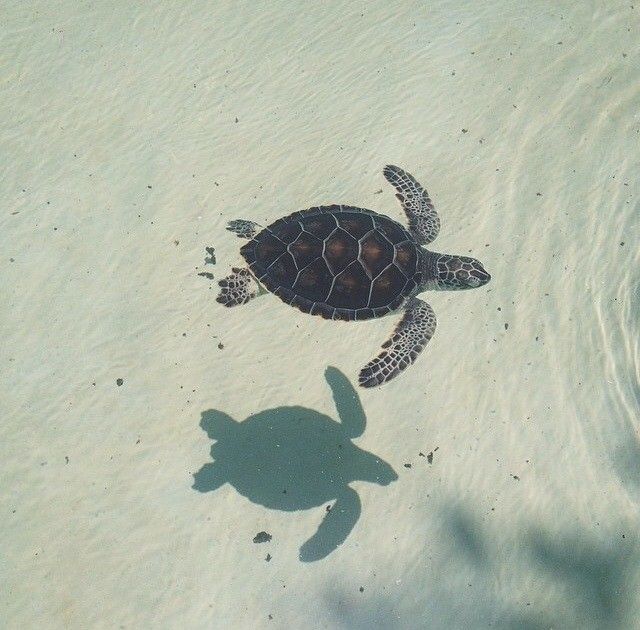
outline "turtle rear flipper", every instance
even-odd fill
[[[383,351],[363,368],[359,375],[359,384],[363,387],[371,388],[389,381],[414,362],[415,358],[424,348],[433,335],[436,325],[436,317],[434,311],[428,304],[414,297],[408,304],[403,318],[392,335],[383,345]]]
[[[246,303],[257,295],[255,288],[255,283],[248,269],[244,268],[232,268],[232,273],[218,283],[221,288],[220,292],[217,298],[218,302],[228,307],[241,305]]]
[[[395,187],[397,192],[396,196],[400,201],[409,221],[410,230],[420,244],[428,244],[436,238],[440,229],[440,219],[426,190],[408,173],[395,165],[387,165],[383,171],[385,178]]]
[[[250,239],[256,235],[260,226],[256,223],[248,220],[240,219],[230,221],[227,225],[226,229],[236,234],[239,238]]]
[[[316,533],[302,545],[299,555],[300,560],[304,562],[316,561],[326,557],[345,541],[355,525],[361,513],[361,504],[358,494],[350,486],[345,486],[338,496],[337,500],[326,514]]]

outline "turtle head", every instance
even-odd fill
[[[463,256],[455,256],[443,254],[438,257],[436,264],[436,276],[438,287],[442,289],[463,289],[476,288],[488,283],[491,278],[490,274],[485,270],[481,262],[474,258]]]

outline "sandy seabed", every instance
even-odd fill
[[[619,1],[373,2],[5,2],[0,27],[1,287],[0,625],[4,628],[144,628],[545,629],[638,628],[640,544],[639,292],[640,7]],[[402,210],[380,171],[387,162],[409,169],[428,189],[444,223],[433,249],[479,257],[493,277],[491,283],[475,291],[424,294],[439,318],[436,335],[413,367],[383,389],[354,389],[358,371],[378,350],[398,318],[341,325],[305,315],[267,294],[234,311],[215,303],[216,282],[239,262],[239,240],[223,228],[233,218],[266,222],[314,204],[342,203],[371,208],[403,222]],[[205,247],[215,247],[216,265],[205,261]]]

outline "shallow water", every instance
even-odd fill
[[[371,2],[354,3],[232,2],[145,3],[4,3],[0,49],[0,111],[2,287],[1,457],[0,622],[5,628],[639,628],[640,494],[638,287],[640,8],[627,2]],[[348,324],[311,318],[267,295],[231,312],[216,303],[217,281],[239,262],[239,240],[223,228],[229,219],[244,218],[265,223],[308,206],[340,202],[370,208],[402,221],[402,210],[380,171],[387,162],[404,167],[426,186],[444,222],[434,250],[477,256],[493,276],[489,285],[473,291],[424,294],[439,318],[436,334],[415,365],[383,388],[355,391],[358,369],[376,354],[398,318]],[[210,475],[215,461],[227,461],[223,476]],[[215,247],[216,264],[205,263],[205,246]],[[273,536],[269,542],[252,542],[260,531]]]

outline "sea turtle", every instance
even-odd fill
[[[217,410],[203,411],[200,425],[210,438],[217,441],[210,449],[214,461],[206,464],[195,474],[193,488],[201,493],[214,491],[227,483],[254,503],[276,510],[289,511],[307,510],[325,505],[324,516],[316,533],[302,545],[299,556],[302,561],[314,561],[325,557],[344,542],[360,517],[361,503],[357,492],[348,484],[360,480],[387,486],[399,477],[391,466],[373,454],[359,448],[351,440],[363,434],[366,426],[366,417],[356,392],[344,374],[334,367],[328,367],[324,375],[331,389],[340,422],[314,410],[298,406],[263,410],[240,422]]]
[[[380,317],[404,308],[404,315],[391,337],[382,345],[383,351],[360,371],[359,382],[362,387],[374,387],[390,380],[412,363],[431,338],[437,325],[433,309],[416,295],[426,290],[475,288],[488,283],[490,276],[479,261],[473,258],[432,252],[423,247],[435,240],[440,228],[440,220],[426,190],[407,172],[397,166],[389,165],[384,168],[384,176],[394,187],[408,219],[409,229],[390,218],[367,209],[343,205],[319,206],[296,212],[278,220],[263,229],[251,220],[232,220],[226,228],[243,238],[251,239],[240,250],[249,268],[233,268],[232,274],[219,282],[221,289],[217,301],[229,307],[244,304],[257,295],[256,282],[285,302],[307,313],[335,320],[357,321]]]

